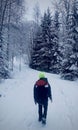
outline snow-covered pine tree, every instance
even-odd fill
[[[61,60],[60,64],[61,62],[60,68],[61,66],[60,72],[64,71],[63,70],[63,67],[64,63],[67,58],[65,57],[66,53],[66,50],[65,49],[67,44],[68,34],[68,25],[69,27],[68,23],[68,19],[69,15],[70,7],[72,4],[71,5],[71,0],[62,0],[61,2],[60,0],[59,8],[60,20],[59,18],[60,24],[60,29],[59,36],[60,50],[61,56]]]
[[[50,70],[54,73],[59,73],[60,71],[60,56],[59,43],[59,13],[56,9],[52,22],[51,35],[51,49],[50,47],[51,51],[51,63]]]
[[[78,28],[77,30],[78,26],[78,13],[77,9],[78,11],[78,5],[77,7],[78,3],[77,0],[74,0],[72,8],[70,11],[68,18],[68,32],[67,43],[65,45],[64,59],[62,69],[62,77],[64,77],[65,79],[74,80],[77,76],[78,78]]]
[[[76,78],[78,77],[78,0],[74,0],[72,10],[73,18],[72,19],[73,23],[73,27],[71,26],[70,34],[72,31],[72,38],[71,38],[73,42],[72,41],[73,47],[73,56],[71,56],[72,64],[70,69],[73,71],[73,77]]]
[[[42,56],[42,60],[41,65],[43,68],[43,70],[47,71],[51,71],[51,67],[50,69],[51,65],[52,55],[51,49],[52,47],[52,31],[51,33],[52,29],[52,19],[50,10],[48,7],[47,12],[44,13],[44,16],[41,23],[42,33],[42,41],[43,45],[44,53]]]
[[[35,38],[33,40],[33,51],[31,55],[31,61],[30,65],[31,67],[36,69],[45,71],[49,71],[50,66],[51,62],[51,14],[49,9],[48,8],[47,12],[44,13],[44,15],[42,19],[40,28],[36,34]]]
[[[53,26],[52,23],[52,19],[50,10],[48,7],[47,12],[45,12],[41,22],[41,34],[39,31],[36,35],[35,39],[33,40],[34,44],[33,52],[32,55],[31,60],[32,58],[31,67],[32,67],[36,69],[37,69],[50,72],[57,73],[59,72],[59,52],[58,48],[59,38],[58,34],[59,28],[58,16],[58,12],[55,13],[55,16],[53,22]]]
[[[40,29],[36,32],[35,39],[33,36],[33,42],[32,47],[31,54],[30,67],[34,69],[40,70],[41,66],[41,61],[43,53],[43,49],[41,48],[43,48],[42,43],[42,36],[41,29]]]

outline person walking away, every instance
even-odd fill
[[[52,100],[51,87],[47,79],[44,74],[45,73],[40,73],[39,76],[39,80],[37,80],[34,86],[34,100],[35,104],[38,104],[38,109],[39,119],[37,120],[42,121],[43,124],[46,124],[47,113],[48,107],[48,97],[51,101],[52,103]]]

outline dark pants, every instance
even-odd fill
[[[47,115],[48,103],[47,101],[44,105],[40,104],[38,104],[38,110],[39,116],[39,120],[41,120],[43,116],[46,120]]]

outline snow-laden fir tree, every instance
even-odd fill
[[[49,9],[48,7],[47,12],[45,12],[41,22],[41,34],[39,31],[36,35],[35,39],[33,40],[34,44],[32,56],[31,65],[33,68],[45,71],[53,72],[54,73],[58,73],[59,71],[59,52],[58,48],[59,38],[58,34],[59,28],[58,16],[58,12],[55,13],[55,16],[52,23],[52,19],[51,14]]]
[[[67,42],[64,47],[65,48],[64,53],[64,57],[62,69],[62,77],[66,78],[64,79],[74,80],[77,76],[78,78],[78,1],[76,0],[74,0],[73,5],[70,11],[68,18],[68,33]]]
[[[50,47],[51,51],[51,63],[50,70],[54,73],[59,73],[60,71],[60,55],[59,42],[59,13],[56,9],[52,22],[51,35],[51,49]]]
[[[51,47],[52,49],[52,18],[51,13],[49,8],[48,7],[47,12],[44,13],[44,16],[41,22],[42,34],[42,40],[44,51],[43,56],[42,54],[42,59],[41,64],[43,68],[43,70],[48,71],[50,71],[52,56]]]
[[[41,30],[40,28],[36,33],[35,38],[33,38],[33,42],[32,47],[31,54],[30,67],[34,69],[41,70],[39,69],[43,66],[41,66],[41,61],[43,53],[43,49],[41,48],[43,48],[42,41],[42,37],[41,33],[42,35]]]
[[[41,26],[39,27],[42,29],[38,30],[41,32],[36,33],[36,36],[34,40],[33,39],[34,44],[32,56],[31,60],[32,58],[31,66],[36,69],[47,71],[51,70],[50,69],[51,63],[51,55],[52,57],[51,52],[51,46],[52,48],[51,41],[51,14],[49,9],[48,8],[47,12],[45,12],[41,22]]]

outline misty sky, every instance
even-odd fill
[[[33,8],[35,7],[36,3],[38,3],[40,8],[41,14],[43,14],[46,9],[47,11],[48,6],[49,7],[51,8],[52,4],[51,1],[53,0],[24,0],[26,1],[26,5],[28,9],[27,10],[27,14],[26,12],[25,18],[29,19],[27,20],[32,20],[33,18],[33,11],[34,13]]]

